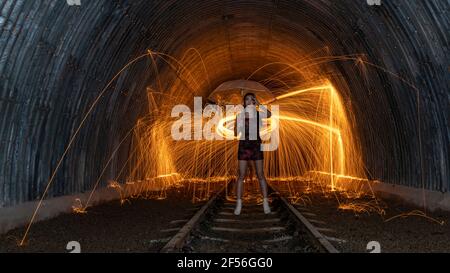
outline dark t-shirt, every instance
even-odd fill
[[[260,116],[258,111],[257,114],[257,119],[256,117],[257,125],[257,139],[255,140],[251,140],[250,137],[250,124],[251,120],[253,122],[251,118],[245,117],[244,124],[244,138],[242,138],[241,137],[240,142],[253,143],[261,143],[260,132]],[[235,121],[235,125],[234,130],[235,136],[238,136],[238,118],[236,118]]]

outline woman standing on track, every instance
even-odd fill
[[[236,207],[234,213],[236,215],[240,215],[242,207],[243,183],[247,170],[248,164],[249,162],[253,161],[256,168],[256,172],[260,185],[263,198],[263,203],[264,213],[268,214],[271,212],[268,200],[267,182],[264,173],[264,161],[263,152],[261,149],[261,141],[259,129],[261,123],[261,118],[256,108],[258,106],[260,110],[267,111],[267,118],[271,118],[271,112],[257,101],[255,94],[251,93],[247,93],[244,97],[244,112],[245,116],[243,124],[246,128],[241,128],[240,132],[244,133],[244,137],[240,137],[238,154],[239,176],[237,182],[237,198]],[[250,132],[251,124],[257,124],[257,136],[256,140],[250,140],[251,134]],[[237,131],[238,125],[237,118],[235,127]],[[256,115],[251,115],[252,109]]]

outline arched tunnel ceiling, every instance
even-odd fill
[[[181,61],[192,77],[186,79],[188,85],[196,86],[195,94],[206,96],[223,81],[248,78],[256,69],[269,63],[294,63],[316,57],[356,54],[384,69],[367,68],[367,74],[361,75],[354,60],[331,61],[308,67],[309,76],[312,70],[320,78],[326,77],[336,86],[348,108],[356,116],[355,127],[363,145],[364,160],[370,177],[387,182],[419,187],[443,191],[449,189],[449,78],[448,73],[449,57],[449,2],[438,0],[400,0],[382,1],[382,6],[368,6],[366,1],[346,0],[338,1],[322,0],[186,1],[108,0],[82,1],[81,6],[70,6],[63,0],[0,0],[0,147],[0,207],[37,199],[42,193],[54,167],[92,102],[107,84],[128,62],[150,50],[167,54]],[[135,123],[145,107],[145,87],[154,84],[155,75],[148,72],[149,62],[138,62],[125,71],[105,94],[81,131],[78,139],[64,161],[49,196],[57,196],[91,189],[112,149]],[[156,60],[165,87],[176,79],[176,73],[160,60]],[[262,80],[284,69],[285,64],[270,65],[254,75],[253,80]],[[128,152],[125,148],[105,176],[113,176]],[[400,80],[398,75],[419,89],[420,124],[418,123],[416,90]],[[301,74],[291,74],[283,84],[307,81]],[[419,125],[421,129],[422,149],[418,149]],[[281,87],[274,83],[269,88]],[[191,83],[195,78],[198,86]],[[202,56],[202,63],[196,52]]]

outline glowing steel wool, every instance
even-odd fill
[[[269,134],[276,129],[280,131],[280,146],[278,150],[266,154],[265,167],[268,178],[299,177],[313,171],[328,174],[330,190],[346,187],[342,183],[348,183],[348,178],[353,177],[366,181],[359,147],[354,137],[340,98],[335,89],[330,83],[326,82],[319,86],[291,91],[277,97],[271,102],[280,107],[280,115],[266,120],[268,127],[261,131],[262,136]],[[204,140],[190,140],[174,141],[170,133],[170,128],[174,121],[169,114],[169,110],[181,102],[189,103],[193,95],[169,94],[162,99],[149,101],[150,109],[166,109],[165,113],[160,110],[156,116],[153,112],[138,121],[133,142],[137,150],[130,161],[130,174],[127,181],[139,181],[149,177],[161,178],[159,182],[148,183],[148,190],[166,188],[170,187],[169,174],[179,174],[179,181],[195,181],[202,180],[208,183],[216,177],[229,177],[236,174],[237,164],[237,139],[234,135],[233,127],[236,116],[232,115],[221,119],[213,130],[225,140],[208,141]],[[209,120],[202,118],[203,125]],[[206,185],[202,190],[209,190]],[[222,98],[228,94],[220,94]]]
[[[73,211],[76,213],[80,214],[84,214],[88,213],[86,211],[83,207],[82,203],[80,199],[76,199],[75,202],[76,202],[74,206],[72,206]]]

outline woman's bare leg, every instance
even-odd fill
[[[268,215],[271,211],[269,204],[268,197],[268,191],[267,182],[264,173],[264,167],[263,160],[257,160],[259,161],[255,161],[256,171],[260,185],[261,191],[264,199],[263,200],[263,204],[264,212]]]
[[[247,171],[247,165],[248,167],[247,161],[239,161],[239,174],[236,187],[237,196],[236,207],[234,213],[236,215],[240,215],[242,207],[243,184],[243,181],[246,175]]]
[[[250,181],[252,181],[255,174],[256,174],[256,170],[255,163],[254,161],[249,161],[249,175]]]
[[[255,161],[256,170],[257,176],[259,181],[262,194],[264,198],[268,198],[268,191],[267,182],[264,173],[264,167],[263,160],[257,160],[259,161]]]
[[[243,182],[245,177],[247,173],[247,169],[248,163],[247,161],[239,161],[239,174],[236,187],[237,197],[238,201],[242,199],[243,191]]]

